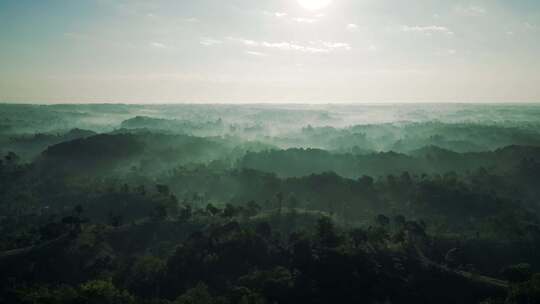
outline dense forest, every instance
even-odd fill
[[[0,105],[0,303],[89,303],[200,304],[221,303],[487,303],[524,304],[540,302],[540,106],[530,105],[211,105]]]

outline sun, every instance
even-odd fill
[[[300,5],[304,8],[308,10],[319,10],[324,8],[331,4],[333,0],[297,0]]]

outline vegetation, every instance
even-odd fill
[[[484,116],[481,106],[460,106],[438,115],[413,105],[395,109],[407,119],[393,122],[375,121],[360,124],[364,111],[381,109],[350,106],[347,116],[342,109],[285,107],[78,105],[46,106],[0,105],[0,236],[0,303],[383,303],[540,303],[540,131],[536,115],[540,108],[531,106],[490,106],[490,116]],[[514,120],[504,119],[511,112]]]

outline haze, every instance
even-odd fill
[[[0,0],[0,303],[47,304],[331,304],[335,303],[404,304],[540,304],[540,0],[46,0]]]

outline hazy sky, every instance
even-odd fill
[[[476,1],[422,0],[166,0],[82,0],[78,1],[20,0],[0,0],[0,101],[25,102],[374,102],[382,101],[493,102],[540,102],[540,0],[480,0]]]

